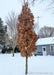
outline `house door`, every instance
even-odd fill
[[[42,47],[43,55],[44,56],[46,56],[46,47]]]

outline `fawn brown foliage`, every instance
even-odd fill
[[[21,54],[24,58],[26,56],[26,52],[27,52],[29,57],[32,56],[32,52],[34,52],[36,47],[35,43],[37,40],[37,36],[34,31],[33,27],[34,23],[34,17],[32,13],[31,12],[30,8],[28,8],[28,3],[26,2],[22,7],[22,11],[20,15],[18,17],[17,29],[18,33],[17,35],[18,35],[17,41],[19,48],[21,52]]]

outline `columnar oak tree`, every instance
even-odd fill
[[[34,17],[32,13],[31,12],[30,8],[28,8],[28,2],[27,2],[23,4],[25,5],[22,6],[22,11],[20,15],[18,16],[18,20],[17,27],[18,35],[17,33],[18,37],[17,40],[19,48],[21,52],[21,56],[24,57],[26,57],[26,75],[27,73],[27,63],[28,57],[32,56],[32,54],[35,50],[36,46],[35,43],[37,39],[36,40],[37,36],[34,31],[34,27],[33,29],[34,25],[33,27],[34,23]]]

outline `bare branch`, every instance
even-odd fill
[[[8,17],[6,17],[6,22],[8,29],[8,34],[10,38],[11,36],[11,41],[13,42],[10,42],[11,45],[13,49],[16,47],[17,43],[17,29],[16,28],[17,18],[15,14],[15,12],[11,12],[11,14],[8,14]]]

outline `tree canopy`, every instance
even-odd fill
[[[3,26],[3,22],[1,18],[0,19],[0,47],[1,47],[5,45],[5,40],[4,36],[6,32],[7,28],[7,26]]]
[[[18,41],[18,45],[21,52],[21,54],[23,57],[27,55],[26,54],[27,52],[28,56],[32,56],[32,52],[34,52],[36,47],[35,43],[37,40],[37,38],[36,40],[37,36],[35,32],[33,31],[34,29],[33,30],[34,22],[34,17],[32,13],[31,12],[30,8],[28,8],[28,3],[26,1],[25,5],[23,5],[21,14],[18,16],[18,20],[17,27],[18,35],[17,33],[18,36],[17,41],[18,39],[17,43]]]

